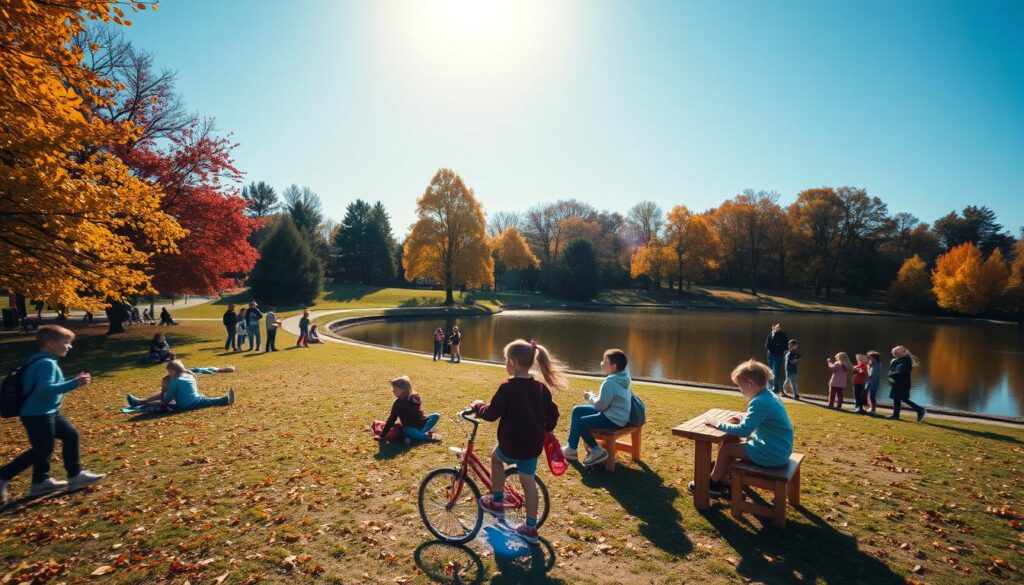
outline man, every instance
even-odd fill
[[[236,330],[237,322],[237,317],[234,304],[230,304],[223,316],[222,320],[227,332],[227,338],[224,349],[226,350],[231,349],[237,351],[238,349]]]
[[[766,340],[765,344],[768,364],[773,373],[772,390],[777,394],[781,393],[785,377],[785,354],[788,348],[789,337],[782,329],[780,323],[776,323],[772,325],[771,331]]]
[[[276,307],[270,307],[270,310],[264,315],[267,332],[267,337],[265,347],[265,352],[278,351],[275,343],[277,330],[280,324],[280,322],[276,316]]]
[[[262,312],[258,307],[256,301],[251,301],[245,314],[246,328],[248,336],[248,352],[253,350],[255,344],[255,351],[259,351],[261,343],[261,335],[259,323],[263,316]]]

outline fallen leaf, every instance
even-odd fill
[[[94,570],[91,574],[91,576],[101,576],[109,574],[115,572],[115,567],[108,565],[103,565]]]

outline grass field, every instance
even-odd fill
[[[736,583],[979,583],[1020,581],[1024,557],[1024,430],[932,420],[920,424],[869,419],[805,404],[790,404],[798,451],[805,452],[803,509],[790,511],[786,531],[763,526],[759,520],[735,521],[722,503],[705,514],[696,513],[685,487],[692,474],[693,446],[669,433],[671,427],[716,406],[742,410],[741,398],[657,387],[637,386],[648,406],[643,464],[622,461],[614,474],[572,468],[561,478],[540,472],[551,493],[552,514],[540,533],[547,543],[523,563],[498,563],[480,540],[463,549],[433,544],[416,511],[416,488],[429,469],[454,464],[446,446],[462,444],[465,428],[452,422],[454,412],[474,398],[487,399],[503,378],[502,370],[484,365],[435,363],[417,356],[337,344],[265,354],[223,353],[219,323],[189,322],[169,330],[169,341],[190,366],[236,364],[238,373],[203,377],[201,387],[212,396],[234,387],[239,394],[235,406],[172,415],[131,417],[118,412],[127,391],[142,395],[156,388],[163,369],[139,362],[153,330],[139,327],[122,336],[103,338],[101,325],[82,329],[64,369],[69,376],[87,368],[96,382],[68,396],[63,410],[81,431],[85,465],[111,475],[94,490],[34,502],[18,502],[0,513],[0,581],[155,583],[246,583],[281,583],[316,577],[322,583],[425,583],[445,578],[454,561],[467,568],[463,583]],[[423,396],[426,410],[442,412],[442,444],[379,447],[364,429],[372,419],[386,417],[391,401],[387,379],[408,373]],[[18,420],[0,420],[0,459],[8,460],[26,445]],[[29,338],[4,334],[0,339],[0,365],[7,366],[33,351]],[[570,409],[594,380],[574,380],[572,388],[555,396],[563,415],[557,431],[565,437]],[[494,443],[495,427],[485,423],[478,447],[488,451]],[[14,498],[27,490],[28,473],[11,483]],[[280,347],[290,347],[295,337],[282,332]]]

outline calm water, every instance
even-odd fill
[[[772,322],[780,320],[789,336],[799,339],[802,359],[799,376],[801,391],[827,396],[826,357],[842,350],[853,356],[873,348],[879,350],[887,367],[890,347],[903,343],[922,360],[922,367],[915,370],[912,399],[925,404],[986,413],[1020,416],[1024,413],[1024,334],[1018,325],[867,316],[698,311],[683,312],[664,309],[627,309],[591,312],[534,310],[511,311],[490,317],[381,322],[345,329],[344,334],[352,339],[427,352],[432,352],[432,330],[441,325],[447,333],[455,323],[463,330],[462,352],[465,357],[501,360],[502,346],[512,339],[534,337],[574,369],[597,372],[603,349],[615,346],[627,351],[633,376],[729,384],[728,375],[735,364],[750,357],[765,360],[763,344]],[[879,397],[888,400],[888,388],[884,378]]]

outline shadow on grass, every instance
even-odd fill
[[[413,557],[416,565],[431,582],[470,585],[477,585],[483,583],[485,578],[483,562],[478,554],[471,549],[463,545],[457,545],[434,540],[430,540],[422,544],[415,549]]]
[[[344,303],[354,301],[382,290],[385,287],[336,284],[329,284],[324,287],[330,290],[325,292],[323,298],[328,301],[340,302]]]
[[[930,426],[968,435],[976,438],[1004,442],[1015,444],[1024,444],[1024,441],[1012,436],[986,431],[970,429],[947,425],[939,424],[930,419],[924,423]]]
[[[26,495],[20,498],[11,500],[5,505],[0,506],[0,516],[7,515],[14,515],[25,510],[50,501],[80,493],[88,490],[88,485],[71,490],[63,490],[40,496],[36,496]]]
[[[618,466],[613,473],[604,472],[603,467],[589,472],[578,463],[572,465],[582,472],[582,483],[589,487],[606,489],[610,495],[620,503],[626,513],[637,518],[640,523],[639,532],[655,546],[667,553],[676,556],[686,555],[694,549],[692,543],[681,525],[682,515],[672,504],[680,494],[676,488],[665,485],[663,478],[641,462],[634,462],[635,467],[626,465]]]
[[[859,549],[856,538],[842,533],[814,513],[802,507],[794,508],[811,522],[788,521],[784,531],[745,515],[743,521],[734,519],[726,506],[716,506],[702,514],[741,557],[735,569],[740,576],[763,584],[868,583],[873,585],[904,584],[905,579],[873,556]]]
[[[563,584],[564,580],[551,578],[546,574],[555,566],[557,559],[556,554],[550,543],[545,538],[540,538],[540,544],[529,547],[529,554],[511,558],[498,555],[494,556],[495,563],[500,571],[500,574],[491,580],[491,584],[519,584],[523,583],[538,584]]]

